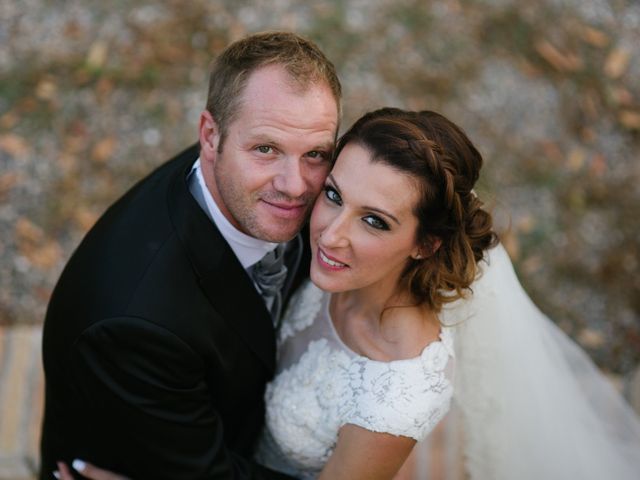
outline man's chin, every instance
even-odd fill
[[[255,233],[253,236],[272,243],[281,243],[290,241],[295,237],[302,228],[304,222],[301,222],[293,227],[289,225],[285,228],[277,228],[276,225],[272,225],[266,226]]]

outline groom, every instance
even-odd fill
[[[71,257],[53,293],[45,321],[43,347],[46,382],[46,404],[41,447],[42,461],[40,479],[50,479],[57,462],[80,458],[137,479],[285,478],[248,460],[264,419],[264,385],[273,376],[275,359],[275,327],[284,301],[306,270],[299,233],[327,175],[337,131],[341,90],[335,69],[315,45],[293,34],[276,32],[250,36],[229,46],[215,61],[211,73],[207,107],[199,119],[199,145],[191,147],[150,174],[107,210]]]

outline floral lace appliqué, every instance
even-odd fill
[[[314,285],[311,281],[307,281],[292,297],[289,304],[289,308],[283,318],[283,322],[278,333],[278,343],[280,344],[290,337],[310,326],[321,307],[321,302],[324,292]]]
[[[298,362],[278,374],[266,391],[267,408],[266,423],[269,442],[277,445],[278,455],[283,457],[300,477],[312,476],[321,470],[334,449],[340,427],[349,423],[374,431],[406,436],[419,440],[427,436],[448,411],[453,390],[450,380],[445,372],[452,353],[451,337],[443,332],[441,340],[428,345],[419,357],[407,360],[381,362],[348,354],[323,338],[311,342]],[[302,325],[302,320],[298,319],[290,326]],[[313,310],[307,305],[307,311]]]

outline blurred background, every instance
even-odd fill
[[[343,129],[364,112],[385,105],[440,111],[464,128],[486,158],[479,193],[492,210],[521,279],[534,301],[586,350],[630,400],[640,397],[640,263],[640,161],[640,3],[633,0],[481,0],[336,0],[204,1],[2,0],[0,10],[0,480],[29,478],[36,466],[42,391],[39,335],[49,295],[70,253],[106,207],[149,171],[197,139],[197,118],[206,101],[208,63],[224,46],[246,34],[267,29],[291,29],[316,41],[337,67],[345,91]]]

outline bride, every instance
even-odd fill
[[[393,479],[417,443],[426,438],[449,411],[452,397],[460,412],[464,433],[463,449],[468,476],[473,479],[636,479],[640,477],[640,421],[578,347],[537,310],[519,284],[508,257],[492,229],[490,216],[472,190],[482,163],[481,155],[457,126],[439,114],[386,108],[364,115],[338,142],[336,162],[311,217],[311,281],[299,289],[279,330],[278,372],[266,391],[267,421],[257,452],[257,460],[274,469],[301,478],[341,479]],[[96,480],[123,478],[89,465],[82,474]],[[61,478],[71,479],[69,470],[62,464]]]

